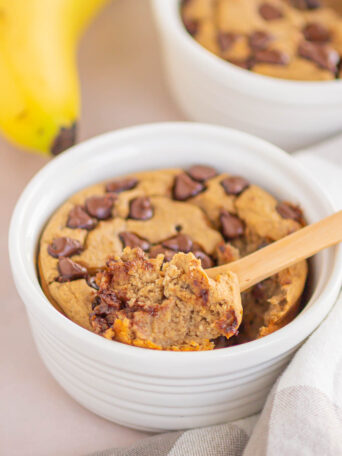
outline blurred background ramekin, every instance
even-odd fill
[[[171,92],[180,108],[190,120],[213,123],[239,129],[266,139],[290,152],[317,142],[342,131],[342,80],[310,82],[293,81],[260,75],[240,68],[214,55],[199,44],[188,33],[183,25],[180,15],[180,0],[151,0],[160,37],[166,76]]]
[[[333,212],[333,207],[322,188],[295,159],[271,144],[247,134],[217,126],[187,123],[167,123],[134,127],[111,133],[86,141],[50,162],[31,180],[18,201],[11,221],[9,243],[11,267],[17,289],[25,305],[35,342],[44,363],[61,386],[77,401],[102,417],[133,428],[152,431],[198,427],[241,418],[260,411],[270,389],[296,349],[324,318],[334,303],[341,285],[342,267],[342,249],[336,246],[322,252],[313,260],[312,295],[305,309],[287,326],[264,338],[242,345],[206,352],[165,352],[139,348],[107,340],[78,326],[60,313],[52,306],[42,291],[37,277],[36,262],[37,247],[41,231],[52,213],[73,193],[96,182],[135,171],[177,166],[186,167],[198,163],[210,164],[219,170],[242,175],[271,192],[279,199],[286,199],[301,205],[309,222],[314,222]]]

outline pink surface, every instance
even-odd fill
[[[22,152],[0,140],[0,193],[1,215],[0,234],[1,276],[0,370],[0,455],[46,455],[80,455],[113,446],[127,446],[149,434],[128,429],[99,418],[73,401],[52,378],[39,358],[30,333],[24,307],[14,287],[9,266],[7,247],[7,233],[10,216],[17,198],[27,182],[48,160],[42,157]],[[181,120],[182,116],[174,105],[166,89],[162,74],[157,38],[147,0],[116,0],[99,16],[89,29],[81,44],[79,59],[82,87],[83,113],[80,129],[80,140],[111,130],[139,123],[169,120]]]

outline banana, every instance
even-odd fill
[[[32,151],[55,155],[73,144],[75,140],[77,124],[80,111],[80,95],[76,59],[77,44],[83,31],[92,18],[108,0],[0,0],[0,129],[6,138],[17,145]]]

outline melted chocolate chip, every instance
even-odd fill
[[[253,56],[254,57],[255,63],[264,63],[278,65],[286,65],[288,64],[290,60],[288,55],[283,52],[280,51],[275,49],[256,49]]]
[[[153,209],[150,200],[150,198],[146,197],[139,197],[134,199],[133,199],[130,204],[130,210],[129,217],[136,220],[147,220],[153,217]]]
[[[61,237],[54,239],[52,243],[48,247],[48,252],[52,257],[56,258],[63,257],[68,257],[80,253],[83,249],[81,244],[78,240],[65,237]]]
[[[183,173],[176,177],[173,190],[173,196],[175,200],[183,201],[195,196],[199,193],[205,188],[204,185],[190,178],[187,174]]]
[[[300,208],[291,204],[287,202],[280,202],[276,207],[276,209],[280,216],[285,219],[292,219],[300,222],[302,220],[303,216],[302,212]]]
[[[99,316],[98,317],[94,311],[91,315],[91,322],[93,329],[96,334],[102,334],[107,330],[108,330],[110,326],[105,318],[103,318]]]
[[[85,203],[85,207],[87,211],[91,216],[95,217],[100,220],[104,220],[109,218],[112,214],[114,195],[106,195],[104,196],[93,196],[86,199]]]
[[[99,290],[99,287],[96,282],[96,277],[94,276],[89,276],[91,277],[87,277],[86,282],[87,280],[87,283],[90,287],[96,289],[94,290]]]
[[[269,21],[275,20],[283,17],[283,15],[282,11],[273,5],[269,3],[264,3],[260,6],[259,11],[260,14],[264,20]]]
[[[222,336],[219,337],[213,341],[215,345],[215,349],[220,349],[225,348],[229,346],[228,339],[226,337]]]
[[[221,184],[228,195],[238,195],[244,191],[250,184],[247,180],[240,176],[232,176],[225,178],[221,183]]]
[[[298,9],[303,10],[307,10],[316,9],[321,7],[321,3],[320,0],[290,0],[292,5],[293,6]]]
[[[227,61],[241,68],[249,70],[252,68],[254,62],[253,61],[251,58],[247,58],[245,59],[228,59]]]
[[[222,52],[227,51],[236,41],[238,37],[238,35],[234,33],[228,32],[219,32],[217,36],[217,41]]]
[[[191,251],[193,244],[193,243],[191,239],[188,235],[184,234],[180,234],[167,240],[162,243],[162,246],[168,249],[175,250],[173,251],[187,253]]]
[[[303,33],[306,40],[316,42],[326,42],[330,40],[331,39],[331,35],[329,30],[323,25],[319,23],[312,22],[312,23],[307,24],[303,30]]]
[[[164,248],[162,245],[156,245],[152,247],[151,248],[149,252],[149,257],[152,258],[156,258],[159,254],[163,254],[165,258],[165,261],[170,262],[173,257],[176,253],[176,251]]]
[[[195,257],[201,261],[201,265],[203,269],[205,269],[210,268],[214,266],[214,261],[211,259],[209,255],[208,255],[204,252],[200,250],[197,250],[193,252]]]
[[[183,22],[186,29],[190,35],[195,36],[198,31],[199,25],[198,21],[188,18],[183,17]]]
[[[99,304],[100,306],[101,300],[99,296],[98,296],[96,296],[92,302],[92,310],[94,310]]]
[[[220,219],[222,232],[225,238],[232,239],[240,236],[244,234],[244,225],[242,221],[236,216],[231,214],[226,210],[222,210],[220,214]]]
[[[79,228],[88,230],[92,230],[96,225],[96,221],[91,217],[89,215],[83,208],[82,206],[78,205],[77,205],[70,211],[68,219],[67,224],[68,227],[74,229]]]
[[[109,305],[106,303],[100,302],[100,304],[94,308],[94,314],[99,317],[105,318],[108,324],[109,323],[110,323],[107,318],[107,317],[112,315],[114,310],[115,310],[114,306]]]
[[[133,233],[129,232],[121,232],[119,236],[125,248],[126,247],[130,247],[132,248],[139,247],[143,250],[146,251],[149,249],[150,245],[148,241],[139,237]]]
[[[138,180],[135,178],[125,178],[121,179],[117,179],[106,184],[106,192],[121,193],[121,192],[133,189],[138,184]]]
[[[109,313],[113,311],[114,310],[118,310],[123,307],[122,306],[127,304],[128,298],[125,292],[119,290],[115,291],[111,291],[109,287],[100,290],[99,294],[100,300],[101,298],[100,305],[104,305],[103,304],[111,309]],[[103,313],[103,309],[101,309],[100,312]]]
[[[265,284],[264,282],[260,282],[253,286],[252,291],[252,295],[254,298],[255,299],[259,301],[264,299],[267,290],[265,288]]]
[[[322,68],[330,71],[335,74],[337,72],[338,66],[340,59],[338,52],[332,48],[328,46],[323,44],[306,41],[302,41],[299,46],[298,51],[299,55],[304,58],[309,60],[315,63]]]
[[[262,49],[262,50],[266,48],[271,41],[273,40],[273,36],[270,34],[264,31],[254,31],[249,37],[249,43],[250,47],[254,50]]]
[[[87,269],[77,263],[73,261],[69,258],[61,257],[58,264],[58,268],[60,275],[58,278],[58,282],[64,282],[73,280],[87,277]]]
[[[230,310],[226,312],[226,316],[215,323],[215,325],[226,337],[230,337],[232,335],[237,333],[238,327],[238,323],[235,312],[232,310]]]
[[[193,179],[200,182],[205,182],[205,181],[214,177],[218,174],[217,173],[215,169],[209,166],[197,165],[191,167],[188,171],[188,173],[192,179]]]

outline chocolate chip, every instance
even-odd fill
[[[87,280],[87,283],[90,287],[96,289],[94,290],[99,290],[99,287],[96,282],[96,277],[94,276],[89,276],[91,277],[87,277],[86,282]]]
[[[292,219],[297,221],[301,221],[303,217],[303,215],[301,209],[297,206],[295,206],[287,202],[280,202],[276,207],[277,213],[278,211],[279,215],[285,219]]]
[[[198,31],[199,25],[198,21],[188,18],[183,17],[183,22],[186,29],[190,35],[195,36]]]
[[[112,291],[110,285],[110,281],[102,287],[98,295],[100,298],[100,307],[99,312],[103,314],[104,313],[109,314],[115,310],[119,310],[122,306],[126,304],[129,299],[125,290],[120,290]],[[111,273],[109,276],[104,275],[104,277],[109,279],[112,275]],[[97,315],[97,310],[96,313]]]
[[[132,248],[139,247],[143,250],[146,251],[149,249],[150,245],[148,241],[139,237],[133,233],[129,232],[121,232],[119,236],[125,248],[126,247],[130,247]]]
[[[235,311],[232,309],[227,311],[225,317],[218,320],[215,324],[215,325],[220,331],[224,335],[229,338],[231,336],[237,334],[238,327],[238,323]]]
[[[232,239],[240,236],[244,234],[244,225],[242,221],[236,216],[231,214],[226,210],[222,210],[220,214],[220,219],[222,232],[225,238]]]
[[[250,184],[247,180],[240,176],[232,176],[225,178],[221,183],[221,184],[228,195],[238,195],[244,191]]]
[[[195,257],[201,261],[201,265],[203,269],[205,269],[210,268],[214,266],[214,263],[212,259],[204,252],[200,250],[197,250],[193,252]]]
[[[226,337],[222,336],[219,337],[213,341],[215,345],[215,349],[220,349],[225,348],[229,346],[228,339]]]
[[[236,41],[238,37],[238,35],[234,33],[228,32],[219,32],[217,36],[217,40],[220,48],[222,52],[227,51]]]
[[[173,251],[179,252],[183,252],[187,253],[192,249],[193,243],[191,239],[188,235],[184,234],[180,234],[167,240],[162,243],[162,246],[168,249],[175,250]]]
[[[183,173],[176,177],[174,182],[173,195],[174,199],[181,201],[187,200],[188,198],[193,197],[199,193],[205,188],[204,185],[191,179],[187,174]]]
[[[98,316],[106,319],[107,323],[109,323],[111,322],[107,320],[110,320],[112,316],[113,318],[113,311],[114,313],[116,309],[115,306],[110,305],[106,304],[108,303],[100,302],[100,304],[94,308],[94,314]],[[106,317],[110,317],[109,319]]]
[[[315,63],[322,68],[330,71],[335,74],[337,72],[338,66],[340,59],[338,52],[332,48],[326,45],[307,41],[303,41],[299,44],[298,51],[299,55],[304,58],[309,60]]]
[[[58,282],[64,282],[82,278],[85,278],[87,275],[87,269],[77,263],[73,261],[69,258],[61,257],[58,264],[58,268],[60,275],[58,278]]]
[[[326,42],[330,40],[331,39],[331,35],[329,30],[323,25],[319,23],[315,23],[314,22],[307,24],[303,30],[303,33],[306,40],[316,42]]]
[[[283,17],[283,15],[282,11],[273,5],[269,3],[263,3],[259,8],[259,12],[263,19],[267,21],[270,21],[278,19]]]
[[[118,179],[110,182],[106,184],[106,192],[121,193],[121,192],[133,189],[138,184],[138,180],[135,178],[124,178],[122,179]]]
[[[288,64],[290,60],[288,55],[281,51],[274,49],[259,49],[254,51],[254,59],[256,63],[264,63],[278,65],[286,65]]]
[[[170,262],[173,257],[176,253],[176,251],[170,250],[165,248],[161,245],[156,245],[152,247],[151,248],[149,252],[149,257],[152,258],[156,258],[159,254],[163,254],[165,258],[165,261]]]
[[[316,9],[321,7],[321,3],[320,0],[290,0],[292,5],[293,6],[298,9],[303,10],[307,10]]]
[[[209,166],[197,165],[191,167],[188,171],[188,173],[192,179],[197,180],[195,181],[203,182],[216,176],[217,174],[216,170],[213,168]]]
[[[101,298],[98,296],[96,296],[92,302],[91,306],[92,308],[93,311],[97,306],[99,306],[101,302]]]
[[[130,204],[130,210],[129,217],[133,219],[140,220],[147,220],[153,217],[153,209],[149,197],[139,197],[134,199],[133,199]]]
[[[251,293],[252,291],[252,297],[253,295],[254,299],[259,300],[259,301],[265,299],[265,295],[267,290],[265,288],[265,282],[260,282],[253,286]]]
[[[253,59],[251,59],[250,57],[246,59],[227,59],[227,61],[241,68],[249,70],[252,68],[254,61],[253,63]]]
[[[103,220],[107,219],[111,216],[112,212],[113,205],[114,199],[114,195],[107,195],[103,196],[93,196],[86,199],[85,203],[85,207],[88,214],[98,219]]]
[[[96,225],[96,221],[91,217],[89,215],[83,208],[82,206],[78,205],[77,205],[70,211],[68,219],[67,224],[68,227],[74,229],[79,228],[89,230],[93,229]]]
[[[56,258],[63,257],[68,257],[80,253],[83,249],[81,244],[78,240],[67,237],[60,237],[53,240],[51,244],[49,244],[48,248],[48,252],[52,257]]]
[[[273,42],[273,36],[270,34],[264,31],[254,31],[249,37],[249,43],[250,47],[254,50],[261,49],[265,49],[272,40]]]

